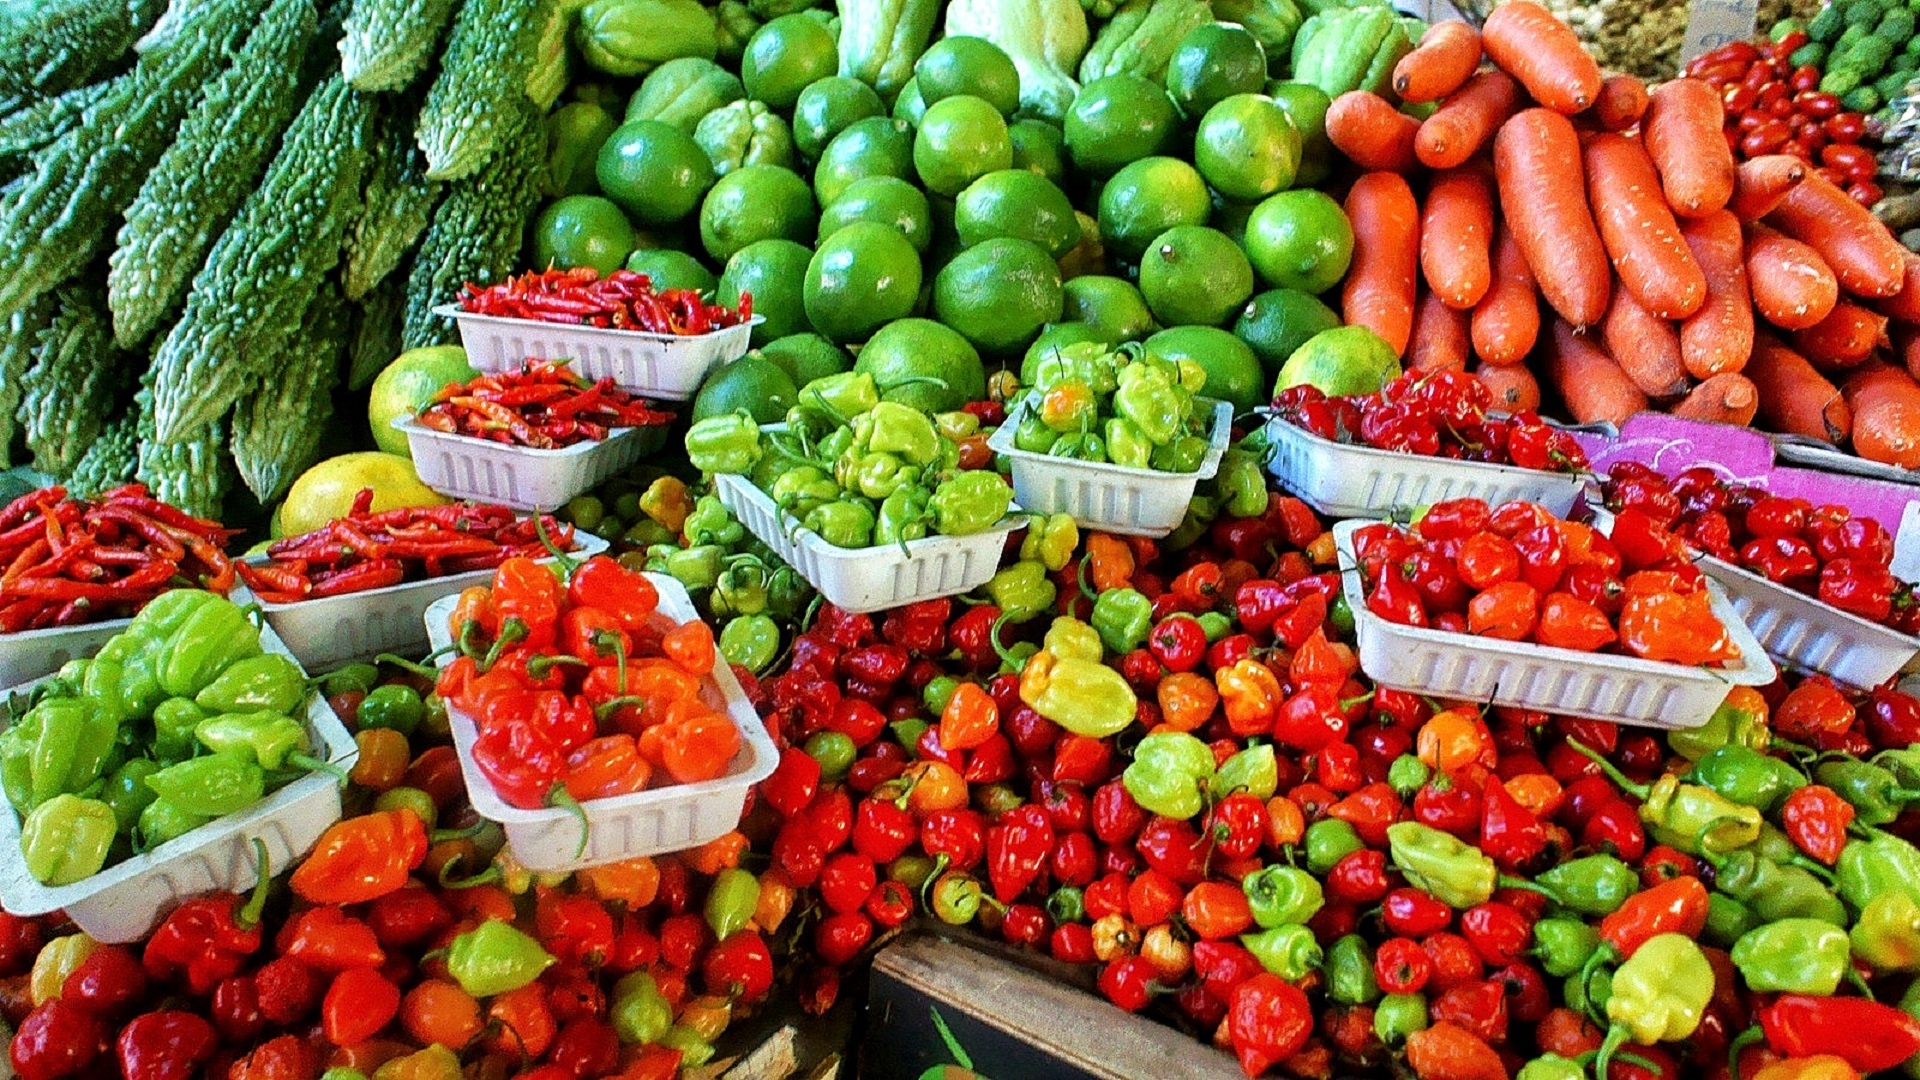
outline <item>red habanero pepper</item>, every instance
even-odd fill
[[[347,915],[341,908],[330,905],[320,905],[302,912],[283,927],[276,938],[276,947],[283,955],[292,957],[320,970],[333,973],[356,968],[378,968],[386,962],[387,956],[371,927],[359,919]]]
[[[596,967],[611,954],[615,937],[615,927],[612,917],[600,902],[580,894],[566,894],[542,889],[537,897],[535,909],[535,929],[541,945],[563,963],[582,962]]]
[[[596,607],[574,606],[567,609],[560,622],[559,646],[568,654],[596,665],[611,663],[623,664],[633,652],[633,637],[613,615]]]
[[[142,955],[142,964],[148,976],[158,981],[182,977],[194,995],[208,995],[219,982],[239,972],[245,961],[261,947],[263,936],[259,922],[271,879],[263,842],[255,841],[260,875],[251,896],[222,893],[190,899],[175,908],[148,940]]]
[[[1850,558],[1843,557],[1827,563],[1819,571],[1817,595],[1821,601],[1872,622],[1884,622],[1892,613],[1895,596],[1901,585],[1886,568]]]
[[[1770,1049],[1794,1058],[1823,1054],[1837,1055],[1864,1074],[1893,1069],[1920,1051],[1920,1021],[1892,1006],[1860,998],[1783,994],[1758,1012],[1758,1019]]]
[[[428,840],[424,823],[412,810],[396,809],[370,813],[338,822],[325,831],[306,860],[293,873],[289,882],[296,896],[316,904],[346,904],[370,901],[400,889],[426,856]]]
[[[1818,784],[1808,784],[1792,792],[1783,803],[1780,812],[1782,828],[1797,847],[1814,859],[1828,866],[1834,865],[1848,840],[1847,830],[1856,815],[1855,808],[1831,788]]]
[[[1055,839],[1051,819],[1042,807],[1030,803],[1006,813],[986,834],[986,849],[988,876],[997,899],[1004,903],[1012,902],[1037,878],[1049,861]]]
[[[623,732],[587,740],[567,753],[564,780],[568,794],[577,801],[605,798],[636,793],[646,789],[652,777],[652,766],[641,756],[635,738]]]
[[[572,605],[593,607],[613,617],[629,635],[638,635],[646,630],[650,619],[658,607],[658,591],[645,574],[627,569],[613,559],[602,554],[585,559],[572,573],[567,583],[567,593]]]
[[[1674,933],[1696,938],[1704,927],[1708,908],[1706,889],[1696,877],[1674,877],[1630,896],[1618,909],[1603,918],[1599,926],[1601,940],[1616,950],[1621,958],[1629,958],[1646,941],[1661,934]]]
[[[500,623],[500,635],[504,638],[518,630],[526,647],[537,649],[553,644],[565,592],[559,580],[550,569],[530,557],[516,556],[502,562],[495,572],[492,589],[492,604]]]
[[[1270,973],[1262,972],[1241,983],[1232,990],[1227,1023],[1230,1042],[1245,1074],[1255,1078],[1273,1066],[1299,1052],[1305,1045],[1312,1032],[1314,1020],[1311,1004],[1301,990]]]
[[[116,1042],[116,1051],[122,1075],[147,1080],[190,1080],[213,1055],[220,1041],[212,1024],[194,1013],[176,1009],[149,1012],[134,1018],[122,1029]]]

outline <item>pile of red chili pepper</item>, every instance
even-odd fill
[[[495,568],[514,556],[540,556],[547,550],[539,534],[543,529],[561,551],[574,548],[573,527],[548,516],[522,518],[507,506],[460,503],[424,508],[413,507],[373,512],[371,488],[360,491],[348,515],[311,532],[274,541],[267,549],[268,562],[235,564],[239,576],[256,597],[269,603],[288,603],[389,587],[412,581]]]
[[[611,377],[590,381],[567,366],[568,360],[529,359],[519,371],[479,376],[464,384],[449,384],[440,390],[415,420],[424,427],[443,432],[536,449],[557,449],[587,441],[605,440],[615,428],[662,426],[672,422],[673,414],[651,408],[646,401],[618,389]]]
[[[90,501],[68,497],[65,487],[51,487],[21,495],[0,511],[0,634],[130,616],[164,590],[180,586],[202,588],[225,595],[235,582],[235,566],[223,549],[236,532],[151,498],[144,486],[134,484],[113,489]]]
[[[752,316],[752,295],[742,292],[737,309],[706,302],[698,291],[687,289],[655,290],[648,275],[621,269],[603,278],[591,267],[527,272],[484,288],[468,282],[459,298],[461,309],[473,314],[682,336],[701,335],[747,322]]]
[[[1286,388],[1273,398],[1273,407],[1283,419],[1323,439],[1416,455],[1560,472],[1586,471],[1587,456],[1571,434],[1548,424],[1531,410],[1499,415],[1487,384],[1461,372],[1443,370],[1397,376],[1377,393],[1329,397],[1311,383]]]

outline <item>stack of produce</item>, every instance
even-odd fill
[[[1311,383],[1288,387],[1274,397],[1277,416],[1321,438],[1345,444],[1358,444],[1397,452],[1550,471],[1578,473],[1589,469],[1585,452],[1570,434],[1550,425],[1528,410],[1494,416],[1495,402],[1485,382],[1445,369],[1421,375],[1396,377],[1376,394],[1329,397]]]
[[[474,314],[678,335],[697,335],[744,322],[751,317],[751,295],[743,292],[738,308],[706,303],[696,289],[656,289],[647,275],[619,269],[603,278],[591,267],[576,267],[569,270],[552,269],[542,272],[528,272],[484,289],[468,282],[459,295],[460,310]]]
[[[567,361],[529,360],[516,372],[480,376],[463,384],[450,384],[436,393],[415,420],[424,428],[535,449],[558,449],[584,442],[604,440],[617,428],[660,427],[672,422],[672,414],[652,409],[647,402],[618,389],[610,376],[592,382],[567,367]]]
[[[1176,473],[1197,471],[1212,438],[1212,409],[1196,408],[1195,395],[1205,387],[1206,372],[1198,364],[1170,362],[1139,346],[1111,353],[1092,343],[1082,342],[1049,351],[1037,361],[1031,383],[1023,387],[1013,403],[1020,410],[1013,443],[1018,450],[1056,457]]]
[[[1704,54],[1688,64],[1683,75],[1705,81],[1721,93],[1728,141],[1741,161],[1772,154],[1787,154],[1813,164],[1822,175],[1867,206],[1873,206],[1883,195],[1875,179],[1878,166],[1872,151],[1862,144],[1869,122],[1859,107],[1870,100],[1851,90],[1844,98],[1825,88],[1830,81],[1814,63],[1793,64],[1806,47],[1806,32],[1789,29],[1780,39],[1764,46],[1735,41]]]

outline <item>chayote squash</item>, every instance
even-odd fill
[[[710,60],[688,57],[668,61],[649,73],[626,106],[625,121],[658,120],[691,134],[701,119],[714,110],[746,97],[744,87],[739,77]]]
[[[913,74],[914,65],[930,43],[942,0],[838,0],[842,31],[839,37],[839,75],[857,78],[873,87],[885,101],[891,102]]]
[[[764,103],[741,99],[710,112],[699,122],[693,133],[694,139],[707,153],[717,175],[722,176],[745,165],[768,165],[791,168],[795,158],[793,141],[788,123]]]
[[[1073,75],[1087,50],[1090,36],[1086,15],[1077,0],[952,0],[946,12],[945,33],[949,36],[973,36],[988,39],[1010,57],[1019,73],[1021,112],[1056,122],[1062,122],[1079,89]]]
[[[587,64],[607,74],[628,77],[644,75],[663,62],[686,56],[711,60],[718,54],[717,25],[714,14],[695,0],[595,0],[581,11],[573,38]]]
[[[1294,38],[1291,51],[1293,80],[1313,84],[1332,98],[1359,88],[1388,97],[1393,69],[1400,59],[1413,49],[1414,39],[1409,37],[1408,24],[1390,8],[1382,6],[1328,9],[1307,19]]]
[[[1207,0],[1129,0],[1101,30],[1079,65],[1079,80],[1084,83],[1115,74],[1135,74],[1156,82],[1164,82],[1170,59],[1178,43],[1192,30],[1215,20],[1215,15]]]
[[[1240,24],[1258,40],[1269,58],[1269,73],[1276,76],[1281,74],[1293,40],[1307,16],[1296,0],[1213,0],[1212,8],[1216,19]]]
[[[747,43],[763,24],[742,0],[722,0],[715,10],[717,21],[717,58],[723,61],[731,68],[737,68]]]
[[[596,162],[599,148],[619,125],[613,116],[598,104],[576,101],[563,106],[544,119],[548,145],[546,188],[555,197],[579,194],[590,194],[597,191]]]

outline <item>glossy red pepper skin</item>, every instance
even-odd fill
[[[1783,994],[1758,1012],[1758,1019],[1771,1049],[1791,1057],[1834,1054],[1865,1074],[1896,1068],[1920,1049],[1920,1022],[1896,1007],[1860,998],[1842,997],[1825,998],[1799,994]]]
[[[56,998],[36,1007],[21,1024],[9,1046],[10,1059],[15,1073],[23,1080],[56,1080],[81,1074],[99,1058],[106,1048],[109,1033],[98,1017],[83,1006]]]
[[[259,950],[263,937],[259,925],[240,926],[235,916],[247,899],[230,893],[190,899],[175,909],[147,941],[141,960],[149,977],[162,982],[183,977],[188,988],[196,995],[209,994],[220,981],[238,972],[248,957]]]

